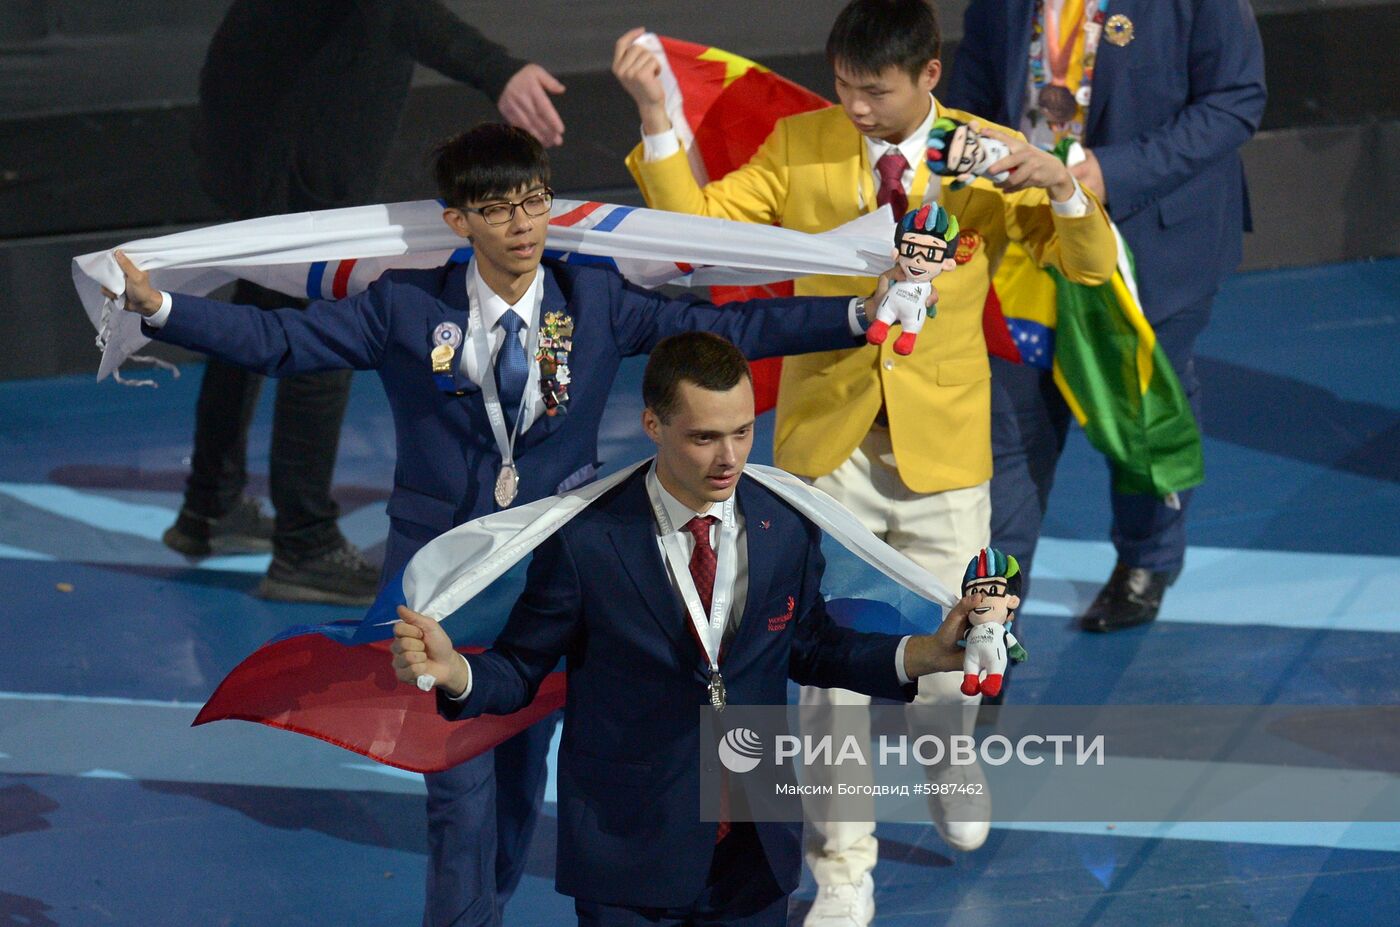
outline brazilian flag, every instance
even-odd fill
[[[1093,287],[1071,282],[1053,268],[1040,268],[1020,247],[1012,245],[996,275],[995,287],[1008,328],[1024,363],[1049,368],[1066,403],[1094,447],[1110,459],[1115,491],[1165,497],[1200,484],[1204,478],[1201,435],[1184,391],[1140,306],[1131,252],[1115,227],[1119,248],[1118,269],[1108,283]]]

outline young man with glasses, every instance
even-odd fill
[[[542,261],[551,199],[548,160],[538,141],[520,129],[487,123],[451,139],[436,152],[435,174],[447,225],[472,244],[473,259],[432,269],[389,271],[362,293],[342,300],[312,302],[305,310],[269,311],[155,291],[142,271],[118,254],[127,278],[127,308],[142,313],[147,336],[207,353],[271,376],[340,368],[374,369],[382,380],[395,421],[397,459],[383,577],[395,577],[419,547],[452,527],[518,502],[525,503],[586,483],[596,474],[598,426],[621,358],[646,353],[664,336],[705,329],[727,337],[750,358],[848,347],[863,340],[867,318],[850,297],[773,299],[720,308],[689,297],[671,298],[633,286],[610,268]],[[493,752],[427,778],[430,851],[425,925],[498,925],[499,910],[520,879],[543,789],[550,725],[537,725]]]

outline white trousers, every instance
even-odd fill
[[[896,471],[888,430],[876,425],[844,464],[829,475],[812,481],[856,515],[871,532],[933,574],[951,590],[959,591],[967,562],[990,541],[990,483],[932,494],[915,493],[905,486]],[[858,882],[875,867],[878,853],[874,821],[822,821],[809,819],[805,847],[807,862],[819,886]],[[800,692],[807,733],[816,738],[831,733],[836,744],[853,735],[861,743],[870,743],[869,712],[830,709],[870,705],[870,696],[848,690],[805,687]],[[921,677],[915,705],[978,705],[982,696],[965,697],[960,690],[962,675],[955,671]],[[859,786],[873,783],[869,767],[842,767],[841,781]],[[975,712],[964,712],[966,729],[957,733],[971,733]],[[820,805],[809,805],[809,817],[820,817]]]

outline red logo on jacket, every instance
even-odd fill
[[[794,597],[788,596],[786,602],[786,611],[778,615],[768,619],[768,631],[773,632],[782,631],[793,618],[796,603]]]

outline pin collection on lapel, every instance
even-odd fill
[[[562,312],[547,312],[543,320],[537,357],[540,373],[541,396],[548,416],[555,416],[561,411],[567,411],[568,388],[571,381],[569,364],[574,326],[573,318]]]

